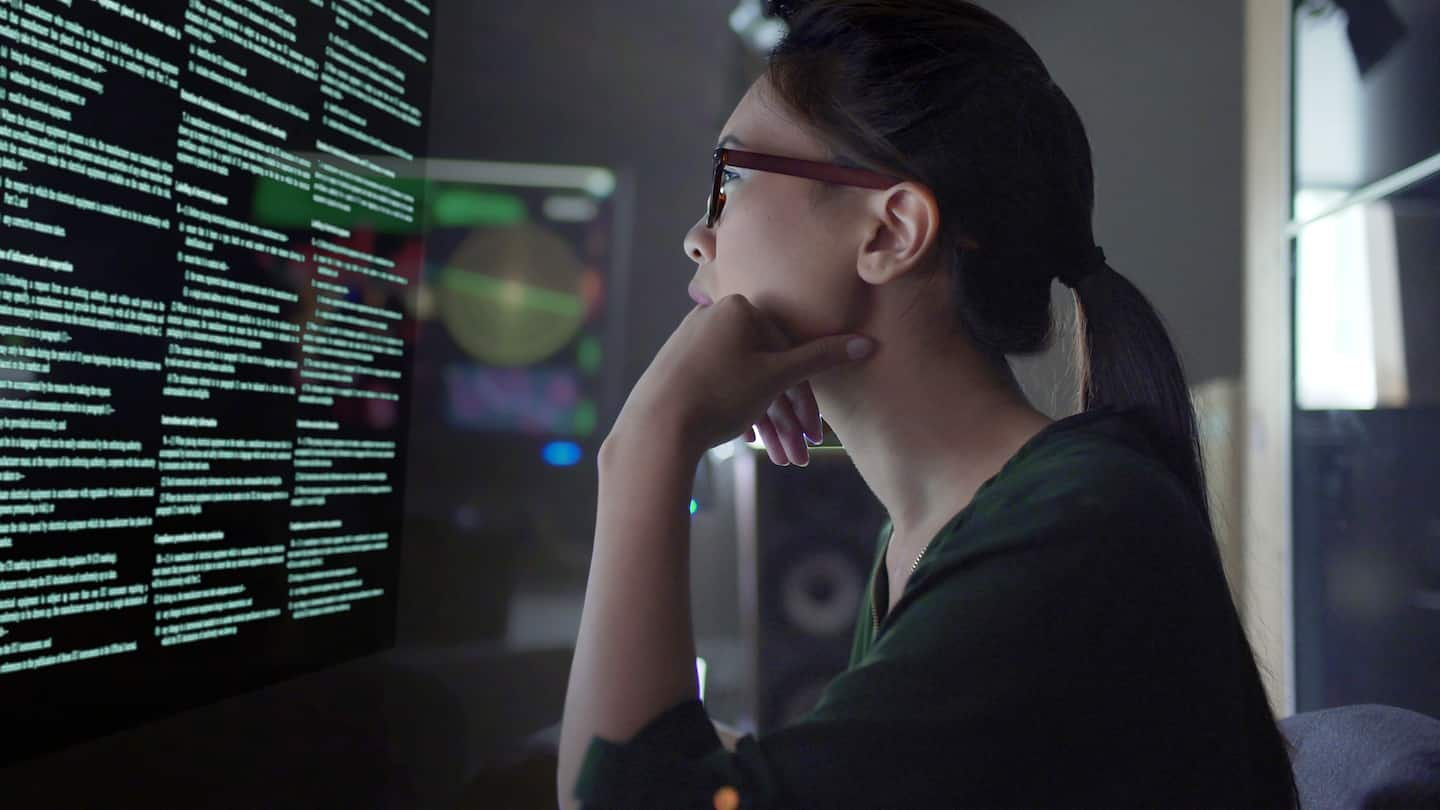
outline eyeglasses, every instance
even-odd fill
[[[717,147],[713,154],[712,188],[707,203],[706,228],[713,228],[723,209],[726,197],[722,189],[726,165],[813,179],[843,185],[877,189],[886,189],[902,181],[896,178],[862,169],[794,158],[790,158]]]

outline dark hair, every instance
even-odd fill
[[[943,216],[937,240],[943,267],[951,276],[957,324],[1000,369],[1007,354],[1037,354],[1052,343],[1051,281],[1072,276],[1095,256],[1092,217],[1094,198],[1090,145],[1078,113],[1034,51],[1015,29],[987,10],[964,0],[813,0],[809,2],[772,2],[768,12],[787,21],[789,30],[770,54],[766,74],[779,99],[835,151],[834,159],[919,181],[933,192]],[[1074,283],[1080,409],[1134,409],[1165,461],[1193,497],[1219,565],[1194,409],[1181,363],[1155,308],[1129,280],[1107,267]]]

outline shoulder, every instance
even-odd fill
[[[1205,614],[1223,621],[1226,592],[1214,539],[1197,500],[1129,425],[1108,422],[1103,430],[1075,429],[1052,435],[995,477],[972,503],[972,511],[956,524],[913,573],[905,593],[910,602],[958,603],[976,615],[983,615],[982,604],[988,604],[992,618],[1024,607],[1050,617],[1056,627],[1107,627],[1126,622],[1136,603],[1150,604],[1153,609],[1131,617],[1138,623],[1162,614],[1193,621],[1201,603],[1216,608]]]
[[[1085,415],[1068,425],[1056,423],[1058,429],[1026,449],[976,496],[970,515],[953,529],[959,546],[992,543],[1023,543],[1068,536],[1088,537],[1151,534],[1158,530],[1205,532],[1198,501],[1158,454],[1133,412],[1108,411]]]

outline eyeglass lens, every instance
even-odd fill
[[[718,152],[713,159],[712,186],[707,203],[707,227],[713,227],[720,215],[724,205],[725,199],[722,189],[722,184],[725,162]]]

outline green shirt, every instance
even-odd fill
[[[814,709],[791,725],[760,737],[745,735],[732,753],[724,750],[699,700],[684,701],[659,715],[627,743],[593,739],[575,789],[586,808],[712,808],[715,790],[732,785],[745,808],[819,808],[1023,806],[1289,807],[1290,765],[1199,506],[1157,455],[1134,410],[1101,409],[1054,422],[1028,441],[937,535],[888,616],[884,554],[889,525],[879,536],[870,589],[860,609],[848,668],[829,683]]]

